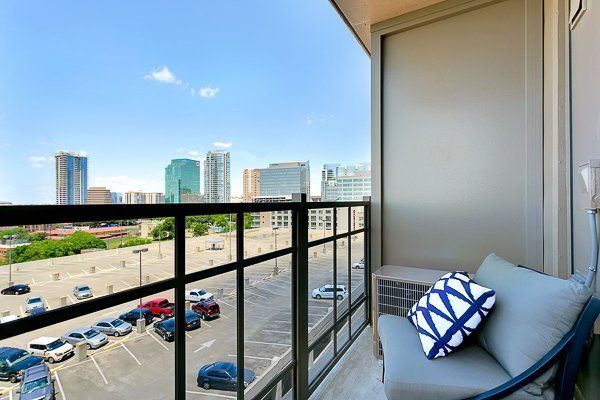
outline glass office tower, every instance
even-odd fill
[[[174,159],[165,169],[165,203],[181,203],[181,199],[182,195],[187,194],[200,195],[200,162],[195,160],[187,159]]]

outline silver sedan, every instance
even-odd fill
[[[132,330],[132,325],[129,323],[121,320],[117,318],[107,318],[102,320],[95,323],[91,328],[96,330],[107,335],[112,335],[117,337],[129,334]]]
[[[95,349],[99,348],[108,343],[108,337],[103,333],[101,333],[94,329],[88,328],[80,328],[69,331],[60,337],[65,341],[73,345],[81,342],[86,343],[88,349]]]

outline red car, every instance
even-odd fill
[[[192,310],[199,316],[204,319],[210,319],[219,317],[220,313],[220,308],[218,304],[213,300],[209,300],[207,301],[201,301],[197,303],[192,306]]]
[[[167,298],[157,298],[144,303],[137,308],[145,308],[149,309],[152,314],[161,318],[162,319],[169,317],[173,315],[175,311],[175,307],[174,303],[169,302]]]

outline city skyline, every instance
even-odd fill
[[[139,191],[164,192],[164,166],[177,157],[201,160],[206,151],[219,149],[231,152],[231,196],[241,196],[243,169],[266,165],[270,162],[307,159],[316,167],[331,160],[345,164],[370,159],[370,69],[368,56],[353,42],[351,33],[326,1],[274,2],[268,7],[257,8],[245,3],[227,4],[183,1],[166,8],[149,5],[142,8],[133,3],[121,3],[117,14],[99,4],[84,5],[61,1],[30,7],[18,1],[7,1],[0,8],[0,52],[11,55],[0,67],[0,158],[7,167],[0,170],[0,200],[20,204],[55,204],[53,154],[63,149],[93,154],[89,175],[89,186],[110,188],[113,192]],[[311,172],[312,194],[319,194],[320,171],[315,167]],[[247,36],[223,29],[233,20]],[[315,29],[306,33],[299,22],[311,21]]]

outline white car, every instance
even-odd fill
[[[185,291],[185,299],[186,301],[195,302],[214,300],[214,295],[211,293],[201,289],[191,289]]]
[[[359,261],[353,264],[353,268],[356,269],[364,269],[365,267],[365,262],[364,258]]]
[[[43,358],[48,362],[52,364],[63,360],[70,356],[73,352],[74,347],[70,344],[58,338],[52,337],[40,337],[29,342],[26,349],[32,354]]]
[[[46,308],[42,298],[38,296],[34,296],[36,297],[29,297],[26,301],[26,313],[31,313],[32,310],[36,308],[41,308],[45,310]]]
[[[10,322],[18,319],[19,317],[15,315],[6,315],[8,316],[0,317],[0,324]]]
[[[317,288],[312,291],[312,297],[315,299],[334,299],[334,285],[324,285],[323,287]],[[347,294],[346,287],[343,285],[337,285],[336,296],[337,300],[342,300]]]

